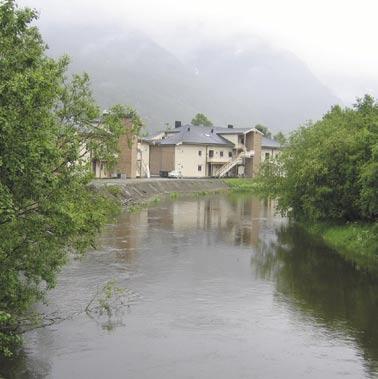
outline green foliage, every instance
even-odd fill
[[[327,245],[341,253],[346,258],[351,261],[356,262],[359,266],[368,268],[371,267],[377,267],[378,263],[378,223],[368,224],[370,223],[366,223],[350,222],[352,223],[341,224],[320,223],[312,224],[305,224],[306,230],[315,235],[320,235],[327,244]]]
[[[136,202],[127,206],[127,211],[130,213],[136,213],[140,211],[145,208],[156,205],[157,204],[161,201],[160,197],[156,196],[144,201]]]
[[[281,145],[285,145],[287,141],[287,137],[281,132],[279,132],[273,136],[273,139],[280,143]]]
[[[242,192],[258,194],[260,190],[260,183],[257,181],[253,179],[247,178],[232,178],[228,179],[224,179],[224,181],[230,188],[232,192]]]
[[[272,137],[271,133],[267,127],[263,125],[259,124],[257,124],[256,126],[255,124],[255,129],[256,129],[263,133],[265,137],[270,138]]]
[[[0,310],[0,355],[7,357],[12,356],[14,350],[19,346],[21,342],[21,338],[17,335],[15,321],[11,314]]]
[[[12,0],[0,2],[0,231],[0,353],[9,355],[20,340],[17,334],[21,314],[34,302],[43,297],[44,291],[55,284],[55,274],[65,262],[70,252],[82,253],[90,246],[94,245],[96,235],[106,220],[114,204],[102,193],[88,187],[91,178],[89,155],[110,163],[115,161],[119,136],[125,131],[125,117],[132,123],[127,132],[132,136],[140,130],[141,122],[135,111],[119,105],[112,107],[106,115],[102,115],[91,94],[88,75],[66,77],[68,58],[52,59],[45,54],[46,47],[37,28],[30,25],[38,17],[35,11],[27,8],[19,9]]]
[[[192,118],[191,124],[197,126],[212,126],[213,124],[204,114],[200,113],[197,113],[193,119]]]
[[[267,194],[277,198],[280,209],[298,219],[315,220],[357,220],[376,221],[378,216],[378,106],[372,97],[366,95],[363,99],[359,99],[353,107],[343,109],[338,106],[333,107],[322,119],[314,124],[309,124],[300,128],[292,134],[287,146],[276,160],[264,164],[261,171],[260,181]]]
[[[181,194],[178,192],[171,192],[169,195],[169,196],[171,200],[175,200],[179,198]]]

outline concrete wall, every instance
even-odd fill
[[[224,146],[212,146],[190,145],[180,145],[176,147],[176,154],[175,159],[176,161],[175,170],[180,171],[184,177],[205,177],[215,173],[222,165],[223,165],[234,158],[229,156],[229,152],[232,155],[233,148]],[[209,172],[209,162],[213,166],[212,173]],[[210,151],[213,151],[213,157],[210,157]]]
[[[231,158],[233,157],[229,157],[229,153],[230,151],[232,155],[233,148],[232,147],[222,146],[208,146],[208,163],[217,163],[224,164],[233,159]],[[214,154],[212,158],[210,156],[210,150],[214,150]],[[223,152],[223,157],[221,156],[221,152]]]
[[[231,142],[235,145],[236,148],[238,144],[238,134],[220,134],[221,136]]]
[[[207,176],[206,157],[206,146],[194,145],[180,145],[175,147],[175,170],[181,172],[182,176],[187,177],[203,177]]]
[[[245,147],[245,140],[244,135],[238,134],[234,133],[236,134],[221,134],[221,136],[234,144],[234,148],[239,150],[242,149],[242,151]],[[244,144],[242,143],[241,142],[241,138],[244,138]]]
[[[205,191],[210,191],[227,190],[229,187],[222,180],[216,179],[149,179],[125,180],[110,179],[106,180],[94,180],[92,185],[96,188],[99,188],[115,186],[120,187],[121,191],[120,195],[124,203],[135,202],[151,198],[157,195],[165,194],[173,192],[186,193]]]
[[[150,171],[151,175],[159,175],[160,171],[171,171],[175,169],[175,146],[168,146],[150,145],[149,160]]]

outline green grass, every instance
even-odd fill
[[[305,228],[312,234],[320,235],[322,237],[326,244],[335,250],[347,259],[356,263],[361,267],[378,266],[378,223],[367,224],[363,223],[329,224],[323,223],[319,223],[317,224],[305,225]]]
[[[169,196],[171,200],[175,200],[179,198],[181,194],[178,192],[171,192],[169,195]]]
[[[135,213],[140,211],[145,208],[156,205],[157,204],[161,201],[160,197],[155,197],[145,201],[138,202],[128,205],[126,208],[129,213]]]
[[[224,182],[229,186],[231,191],[234,192],[242,192],[246,193],[247,192],[256,194],[260,193],[260,187],[257,181],[251,178],[232,178],[228,179],[224,179]]]

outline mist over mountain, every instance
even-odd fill
[[[238,41],[216,42],[199,42],[197,47],[179,59],[174,51],[169,51],[141,32],[113,26],[109,27],[88,25],[40,25],[43,36],[50,48],[50,55],[57,56],[66,53],[72,57],[71,72],[87,72],[90,76],[95,97],[102,107],[106,108],[115,103],[121,103],[133,105],[144,119],[148,130],[153,131],[165,128],[168,122],[172,127],[175,119],[188,123],[197,112],[205,113],[217,126],[232,123],[236,126],[253,126],[258,123],[264,124],[274,131],[287,131],[292,130],[308,119],[317,119],[333,104],[340,102],[310,71],[296,56],[286,51],[275,50],[264,44],[242,44]]]

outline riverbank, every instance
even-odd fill
[[[255,179],[249,178],[227,178],[222,180],[224,181],[224,182],[229,188],[232,192],[246,193],[250,193],[255,195],[259,195],[259,193],[261,193],[259,184],[258,183]]]
[[[257,181],[249,178],[211,179],[175,179],[154,178],[150,179],[128,179],[124,180],[112,179],[95,180],[91,183],[96,189],[103,190],[115,197],[119,202],[131,212],[133,212],[157,203],[164,197],[177,198],[184,194],[203,195],[223,191],[229,191],[233,193],[240,193],[263,196]],[[378,227],[373,224],[351,223],[346,224],[308,223],[300,224],[311,234],[322,238],[326,245],[333,249],[346,259],[353,262],[362,268],[378,267]]]
[[[320,236],[327,245],[336,251],[346,259],[355,263],[362,268],[378,270],[378,224],[355,223],[337,224],[328,224],[324,223],[308,224],[303,224],[303,227],[312,235]]]
[[[92,181],[92,186],[98,190],[103,190],[115,197],[120,201],[122,205],[127,207],[132,210],[139,206],[152,203],[157,202],[160,197],[167,196],[176,197],[182,194],[205,194],[228,190],[228,186],[224,181],[217,179],[174,179],[153,178],[149,179],[100,179]]]
[[[354,222],[356,223],[333,224],[327,223],[317,223],[313,224],[307,223],[301,224],[306,231],[315,236],[322,238],[325,244],[337,252],[346,259],[353,262],[359,266],[367,269],[371,268],[378,269],[378,224],[370,223],[372,224]],[[247,178],[224,179],[224,181],[229,187],[232,192],[241,193],[249,193],[254,195],[263,196],[259,183],[255,180]]]

